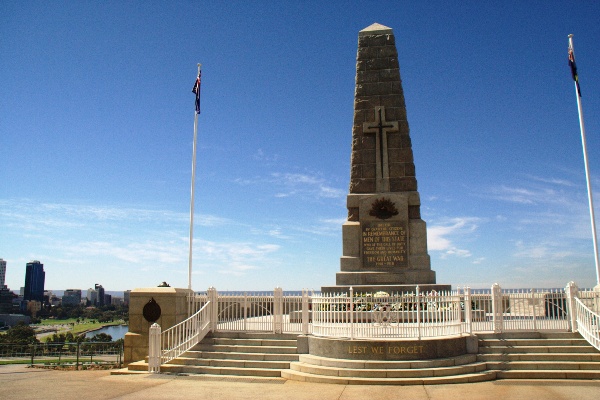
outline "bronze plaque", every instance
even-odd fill
[[[363,266],[366,268],[379,267],[408,267],[408,256],[407,252],[408,244],[407,222],[398,221],[388,222],[372,221],[362,223],[362,244]]]

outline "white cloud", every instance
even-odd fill
[[[428,237],[428,249],[431,251],[437,251],[441,252],[441,258],[445,258],[452,256],[462,258],[467,258],[473,256],[470,250],[458,248],[454,243],[455,241],[463,236],[472,234],[478,227],[479,218],[469,217],[463,218],[454,218],[443,224],[430,226],[427,231]]]

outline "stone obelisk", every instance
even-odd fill
[[[343,252],[340,271],[336,275],[336,286],[323,287],[322,292],[342,292],[353,286],[355,292],[369,292],[384,291],[390,293],[414,291],[417,285],[422,291],[450,289],[450,285],[436,285],[435,272],[431,270],[427,246],[426,223],[420,217],[420,197],[418,192],[413,155],[394,34],[391,28],[376,23],[359,32],[357,59],[352,143],[350,188],[347,198],[348,217],[342,228],[343,242]]]

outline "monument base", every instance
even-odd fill
[[[424,360],[456,357],[467,354],[477,353],[477,340],[475,336],[462,335],[453,337],[420,339],[363,339],[353,340],[345,338],[329,338],[309,336],[308,340],[309,354],[317,356],[335,359],[382,361]]]
[[[403,285],[343,285],[325,286],[321,287],[321,293],[348,293],[351,286],[355,293],[368,293],[385,292],[391,295],[398,293],[415,293],[418,285],[420,293],[425,293],[434,291],[439,292],[451,291],[451,285],[447,284],[407,284]]]

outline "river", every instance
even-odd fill
[[[105,333],[111,336],[113,341],[115,341],[119,339],[123,339],[125,335],[128,331],[128,325],[115,325],[113,326],[107,326],[97,330],[91,331],[86,333],[86,338],[90,338],[97,334]]]

